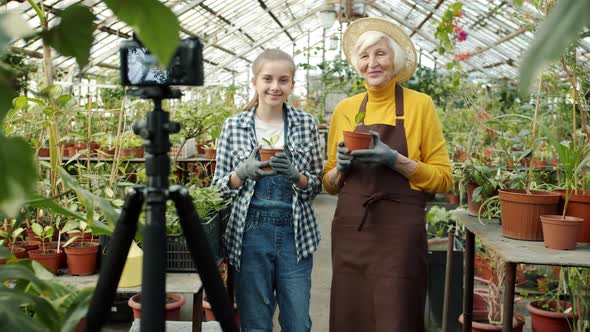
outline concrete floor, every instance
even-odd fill
[[[329,323],[329,306],[331,275],[332,275],[331,264],[331,244],[330,231],[332,219],[336,205],[337,197],[322,192],[314,201],[314,205],[318,222],[320,227],[321,237],[320,247],[314,255],[314,265],[312,273],[311,304],[311,308],[310,313],[312,321],[312,331],[317,332],[327,332]],[[105,327],[102,331],[113,332],[129,331],[132,323],[122,323],[120,324],[111,324]],[[192,296],[186,296],[187,303],[182,307],[181,319],[187,321],[191,320],[192,300]],[[527,314],[524,301],[516,304],[515,308],[517,313],[525,315]],[[281,331],[278,321],[278,309],[274,318],[274,327],[273,332],[277,332]],[[524,331],[530,331],[530,319],[528,319]],[[440,331],[440,329],[434,328],[429,328],[428,332]]]
[[[328,332],[329,308],[329,303],[331,276],[330,231],[331,222],[336,204],[337,197],[323,193],[318,195],[314,202],[314,206],[322,237],[318,251],[314,255],[314,266],[312,272],[311,307],[310,313],[312,321],[312,330],[315,332]],[[132,323],[112,323],[104,327],[102,331],[111,332],[119,332],[128,331],[131,327]],[[192,296],[185,296],[186,302],[182,309],[181,315],[181,319],[187,321],[191,320],[192,300]],[[278,321],[278,309],[274,319],[274,327],[273,331],[280,332],[280,327]]]

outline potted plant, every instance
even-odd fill
[[[77,230],[79,235],[71,237],[63,246],[67,256],[67,263],[70,274],[75,275],[90,275],[96,273],[96,260],[98,252],[98,248],[99,244],[95,242],[86,240],[84,234],[91,232],[86,222],[70,220],[65,224],[64,229]],[[75,241],[81,239],[80,243]]]
[[[481,297],[487,302],[487,308],[482,311],[473,311],[472,331],[480,332],[487,331],[502,331],[503,312],[502,311],[502,301],[504,293],[505,265],[503,259],[492,250],[484,250],[492,274],[489,278],[487,296]],[[517,314],[513,314],[512,331],[522,332],[525,321],[524,317]],[[463,313],[459,318],[459,322],[463,323]]]
[[[580,171],[590,160],[590,156],[582,160],[588,149],[586,146],[580,144],[576,146],[572,141],[566,141],[555,144],[555,149],[559,156],[560,161],[564,171],[565,188],[564,193],[564,203],[562,215],[541,215],[540,217],[542,222],[545,246],[552,249],[560,249],[564,250],[571,249],[575,249],[578,230],[584,219],[572,216],[566,216],[568,205],[571,195],[572,188],[574,187],[575,178]]]
[[[1,241],[1,245],[10,247],[10,252],[17,258],[25,258],[28,256],[25,248],[21,247],[15,246],[17,239],[22,238],[22,234],[25,229],[20,227],[16,229],[13,229],[8,233],[0,229],[0,233],[3,238]],[[0,264],[6,263],[7,259],[1,259]]]
[[[260,157],[260,161],[268,161],[273,156],[277,153],[284,152],[284,149],[277,146],[276,145],[279,140],[279,135],[274,135],[270,137],[263,137],[261,138],[263,142],[264,147],[259,150]],[[269,166],[262,168],[265,170],[270,170],[273,169]]]
[[[354,150],[368,149],[372,141],[372,135],[368,133],[359,132],[355,132],[354,129],[362,123],[365,117],[366,112],[358,112],[355,116],[354,123],[348,118],[346,118],[349,124],[352,129],[343,131],[343,138],[344,146],[348,148],[349,152],[356,151]]]
[[[165,321],[176,321],[180,320],[180,311],[185,302],[184,298],[181,294],[175,293],[167,293],[165,303]],[[141,319],[141,294],[136,294],[129,298],[128,303],[129,307],[133,308],[133,313],[134,319]]]
[[[53,249],[49,249],[45,247],[46,242],[50,241],[52,237],[54,232],[54,228],[48,225],[44,227],[37,223],[32,224],[32,228],[35,233],[37,237],[41,239],[41,249],[33,250],[28,252],[30,258],[37,261],[49,269],[53,274],[57,274],[57,270],[59,266],[60,258],[57,252]]]
[[[575,331],[574,326],[574,321],[573,308],[572,304],[561,299],[561,295],[567,295],[566,293],[570,291],[566,275],[566,268],[560,270],[559,275],[559,282],[557,288],[547,291],[544,295],[536,297],[527,304],[527,308],[530,313],[531,319],[531,325],[534,331],[539,332],[564,332]]]

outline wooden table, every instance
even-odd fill
[[[503,332],[512,331],[512,327],[516,270],[516,264],[521,263],[543,265],[551,265],[577,267],[590,267],[590,243],[578,243],[575,250],[557,250],[545,248],[543,241],[526,241],[510,239],[502,236],[501,227],[498,219],[479,221],[477,217],[469,216],[466,210],[457,213],[458,225],[464,225],[466,232],[466,241],[464,249],[464,278],[463,313],[464,319],[463,332],[470,332],[472,327],[473,307],[474,265],[475,243],[475,236],[478,236],[487,249],[493,250],[502,257],[505,263],[506,277],[504,281],[503,316]]]
[[[194,332],[201,332],[201,323],[203,319],[202,299],[203,293],[203,286],[198,273],[166,273],[166,292],[183,293],[193,293],[192,330]],[[98,274],[87,276],[73,276],[69,275],[59,276],[58,279],[64,283],[71,285],[77,288],[94,287],[96,286],[98,279]],[[141,291],[141,287],[132,287],[130,288],[118,288],[117,293],[138,293]]]

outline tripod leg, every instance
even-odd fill
[[[170,198],[174,201],[181,225],[186,239],[187,245],[190,251],[202,281],[210,303],[211,303],[215,316],[218,320],[223,330],[231,332],[238,331],[233,319],[233,306],[226,292],[218,271],[217,266],[212,254],[205,234],[200,224],[200,220],[194,208],[191,196],[189,194],[187,189],[181,186],[172,186],[170,189]]]
[[[138,218],[143,204],[144,198],[143,194],[141,190],[134,189],[126,193],[125,202],[120,216],[109,244],[109,250],[106,258],[101,265],[98,282],[92,299],[90,305],[86,319],[86,332],[95,331],[99,332],[106,318],[113,301],[122,271],[124,267],[131,243],[136,232]]]

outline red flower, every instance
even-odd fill
[[[455,54],[455,60],[458,61],[463,61],[467,60],[472,57],[473,54],[469,52],[465,52],[467,53],[459,53]]]

